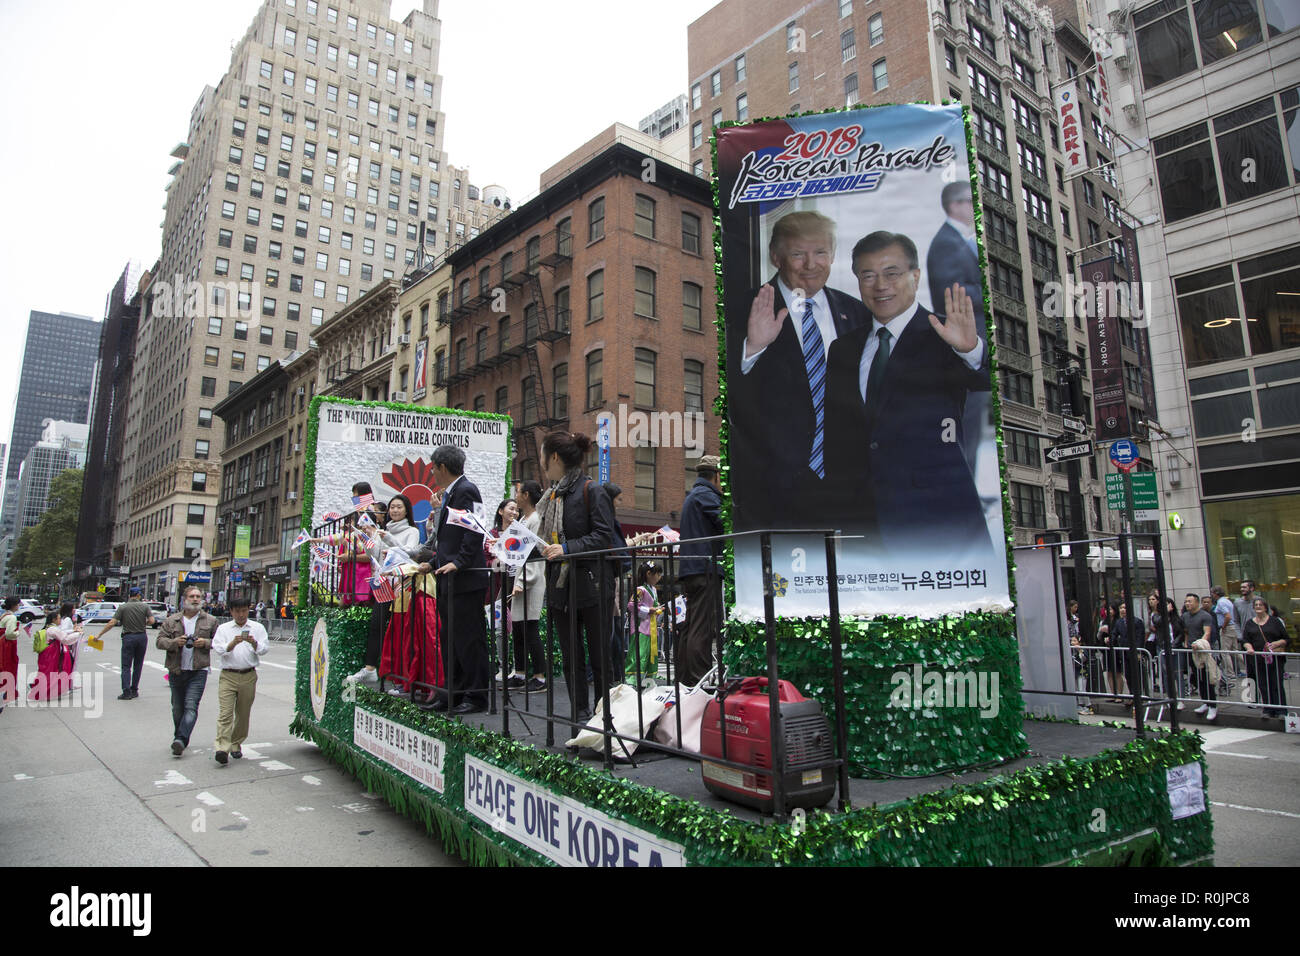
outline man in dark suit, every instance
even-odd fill
[[[490,676],[484,607],[488,581],[482,534],[447,522],[449,507],[472,512],[474,504],[482,501],[480,491],[464,474],[465,453],[457,446],[445,445],[436,449],[432,456],[434,476],[443,493],[436,526],[437,539],[433,565],[442,585],[438,589],[438,609],[444,667],[448,677],[448,695],[436,698],[427,708],[462,715],[485,710]],[[455,629],[448,628],[448,609]]]
[[[960,284],[974,305],[977,329],[982,339],[987,340],[981,275],[975,233],[972,191],[969,182],[954,182],[945,186],[941,193],[941,203],[947,218],[931,242],[926,259],[926,270],[933,311],[942,317],[944,313],[944,292],[955,283]],[[963,419],[964,449],[968,465],[974,472],[978,445],[983,427],[988,419],[991,402],[991,394],[982,392],[969,396]]]
[[[830,351],[827,378],[827,480],[831,483],[846,526],[865,529],[870,545],[893,557],[924,551],[946,559],[991,554],[991,543],[974,481],[961,449],[961,417],[967,393],[990,389],[988,349],[976,332],[973,304],[958,284],[944,291],[946,321],[938,318],[915,302],[920,273],[916,245],[905,235],[876,231],[858,242],[853,251],[853,267],[865,303],[875,318],[869,326],[836,340]]]
[[[861,303],[851,295],[826,287],[835,253],[834,222],[820,213],[804,211],[787,214],[774,224],[768,252],[777,274],[754,295],[747,318],[728,314],[728,374],[731,466],[730,475],[734,506],[733,518],[735,531],[769,527],[800,528],[835,526],[836,515],[825,506],[826,354],[832,343],[845,334],[867,326],[870,319]]]

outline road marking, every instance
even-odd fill
[[[241,751],[245,757],[254,760],[263,759],[263,755],[256,749],[250,746],[242,746]]]
[[[180,786],[184,786],[192,784],[193,782],[175,770],[169,770],[163,780],[157,780],[153,782],[156,787],[162,787],[171,785]]]
[[[1205,743],[1204,749],[1209,750],[1228,745],[1268,736],[1271,731],[1260,731],[1232,728],[1221,728],[1202,733]]]
[[[364,813],[373,810],[373,805],[361,803],[351,803],[342,805],[336,805],[335,808],[350,813]]]
[[[157,670],[166,672],[167,668],[163,665],[151,660],[146,659],[144,663],[147,666]]]
[[[321,786],[321,780],[313,775],[305,775],[301,778],[303,782],[313,786]]]
[[[12,775],[14,780],[27,780],[36,779],[28,775],[21,773]]]
[[[208,792],[204,791],[196,795],[196,799],[208,806],[219,806],[224,804],[224,801]]]
[[[298,806],[294,808],[298,812],[310,812],[315,809],[312,807],[302,806]]]
[[[271,760],[267,760],[257,765],[263,769],[269,771],[292,771],[294,768],[279,761]]]
[[[264,660],[262,660],[259,664],[281,669],[290,670],[296,670],[296,665],[286,665]]]
[[[245,745],[248,748],[269,748],[273,745],[271,743],[263,742],[254,743]]]
[[[245,823],[249,822],[249,818],[238,811],[232,811],[232,815],[237,819]]]
[[[1216,756],[1220,755],[1263,760],[1269,759],[1267,755],[1250,754],[1227,751],[1215,750],[1209,752]]]
[[[1233,804],[1212,801],[1212,805],[1220,807],[1257,812],[1272,815],[1279,815],[1290,818],[1300,819],[1300,814],[1278,810],[1265,808],[1259,808]]]

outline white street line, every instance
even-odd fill
[[[193,782],[175,770],[169,770],[163,780],[157,780],[153,782],[156,787],[162,787],[171,785],[180,786],[184,786],[192,784]]]
[[[256,760],[263,759],[264,755],[252,747],[246,745],[241,747],[241,750],[244,756],[249,759]]]
[[[264,660],[260,661],[261,666],[262,665],[288,670],[296,670],[296,665],[286,665]]]
[[[30,780],[35,778],[28,775],[21,773],[12,775],[14,780]]]
[[[1266,755],[1250,754],[1218,750],[1213,750],[1208,752],[1215,756],[1223,755],[1251,759],[1256,759],[1265,760],[1270,758]]]
[[[219,806],[224,804],[223,800],[206,791],[196,794],[196,799],[208,806]]]
[[[294,768],[279,761],[273,760],[266,760],[257,765],[266,771],[292,771]]]
[[[146,659],[144,663],[147,666],[157,670],[166,672],[167,668],[163,665],[151,660]]]
[[[1259,808],[1212,801],[1212,805],[1220,807],[1257,812],[1273,815],[1279,815],[1290,818],[1300,819],[1300,814],[1265,808]]]
[[[1202,732],[1206,750],[1268,736],[1271,731],[1258,731],[1234,728],[1222,728],[1209,731]]]
[[[304,775],[302,778],[303,782],[313,786],[321,786],[321,780],[313,775]]]

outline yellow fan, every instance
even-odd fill
[[[104,649],[104,643],[102,638],[89,637],[86,642],[88,646],[96,650],[101,651]]]

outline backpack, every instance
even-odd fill
[[[45,650],[48,646],[48,637],[46,629],[43,628],[34,632],[33,637],[33,651],[39,654]]]

